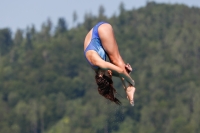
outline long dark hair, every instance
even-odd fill
[[[113,82],[111,76],[109,77],[104,74],[102,75],[98,75],[100,74],[96,73],[95,78],[96,82],[98,86],[98,90],[99,94],[106,98],[106,99],[110,99],[109,100],[114,102],[119,105],[122,103],[113,95],[117,92],[116,91],[113,86]]]

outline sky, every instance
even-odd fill
[[[78,17],[77,21],[80,23],[84,21],[84,15],[87,13],[92,13],[92,15],[97,15],[98,13],[99,8],[102,4],[105,10],[104,14],[108,17],[110,17],[114,14],[118,14],[119,10],[119,6],[121,2],[123,2],[125,9],[128,10],[137,9],[146,5],[147,1],[153,1],[157,3],[178,4],[184,4],[190,7],[194,6],[200,8],[200,0],[31,0],[0,0],[0,6],[1,4],[0,13],[0,29],[6,28],[10,28],[12,32],[16,32],[17,29],[21,29],[24,30],[29,26],[30,28],[33,24],[35,26],[36,30],[40,30],[43,23],[45,23],[49,18],[52,22],[54,27],[56,25],[59,18],[63,18],[65,19],[67,23],[69,28],[73,26],[73,13],[76,12]]]

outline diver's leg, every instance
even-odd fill
[[[98,30],[99,36],[101,40],[103,46],[111,62],[112,63],[124,70],[124,73],[125,71],[128,75],[125,65],[126,66],[119,52],[118,47],[114,34],[112,26],[109,24],[102,24],[99,28]],[[131,83],[129,87],[126,87],[126,92],[129,100],[132,105],[133,105],[133,101],[135,89],[135,87],[133,87],[133,83],[131,86]]]
[[[125,66],[125,64],[119,52],[118,47],[114,34],[112,26],[109,24],[105,23],[105,24],[100,25],[98,30],[99,36],[100,38],[104,49],[106,52],[111,62],[116,65],[120,66],[124,68]]]

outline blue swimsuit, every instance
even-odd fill
[[[89,44],[85,50],[84,52],[85,58],[86,56],[86,52],[90,50],[92,50],[96,51],[103,60],[106,60],[106,53],[102,45],[98,32],[98,27],[102,24],[107,23],[105,22],[100,22],[96,24],[93,28],[92,34],[92,38]],[[92,67],[92,68],[97,69],[100,67],[94,65],[86,58]]]

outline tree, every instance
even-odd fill
[[[67,24],[64,18],[59,18],[58,23],[56,27],[56,31],[54,32],[57,34],[66,32],[68,27],[67,28]]]
[[[52,21],[49,19],[48,18],[47,22],[42,24],[41,32],[40,33],[41,35],[40,36],[41,38],[39,39],[46,41],[48,41],[51,36],[52,25]]]
[[[124,3],[122,1],[119,6],[120,14],[123,14],[125,11]]]
[[[14,44],[17,45],[21,45],[21,44],[23,40],[23,31],[19,29],[18,29],[15,34],[14,40]]]
[[[32,36],[31,31],[29,27],[27,27],[26,33],[26,37],[25,41],[26,39],[25,44],[25,49],[27,50],[31,50],[33,48],[32,41]]]
[[[75,10],[73,13],[73,24],[75,24],[76,23],[78,19],[78,16]]]
[[[100,17],[104,16],[105,10],[105,8],[101,5],[100,4],[99,11],[99,17]]]
[[[11,32],[10,29],[6,28],[1,30],[0,31],[0,55],[4,55],[8,53],[10,50],[13,43],[12,42]]]
[[[92,27],[92,25],[93,17],[91,13],[86,13],[84,16],[84,25],[87,31],[89,31]]]

